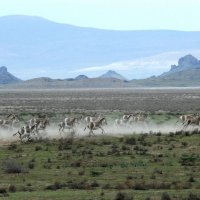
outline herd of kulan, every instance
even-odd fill
[[[10,114],[3,119],[0,119],[0,131],[6,130],[10,130],[14,132],[17,128],[19,130],[12,135],[14,136],[18,136],[20,140],[26,139],[29,140],[36,138],[41,138],[43,133],[46,133],[48,125],[50,127],[50,119],[45,115],[41,117],[34,118],[22,123],[26,124],[20,128],[21,123],[20,118],[14,114]],[[74,128],[78,124],[84,124],[84,131],[89,128],[89,136],[94,135],[94,130],[100,129],[103,135],[105,132],[103,127],[107,125],[106,117],[96,114],[93,116],[85,116],[81,115],[78,117],[65,117],[63,121],[58,124],[58,130],[60,134],[65,133],[65,129],[68,129],[72,136],[74,136],[76,132]],[[136,114],[125,114],[120,118],[115,120],[114,123],[115,126],[125,126],[135,124],[135,123],[148,124],[148,115],[143,113]],[[190,114],[178,116],[179,120],[182,124],[185,131],[188,126],[194,126],[192,127],[200,126],[200,116],[196,114]]]

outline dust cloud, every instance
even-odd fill
[[[138,124],[126,125],[120,125],[110,124],[102,126],[105,132],[104,135],[116,136],[116,137],[124,135],[148,133],[157,133],[159,132],[165,134],[182,130],[183,126],[179,123],[180,124],[165,123],[161,124],[151,123],[140,123],[142,124],[136,123]],[[59,133],[59,128],[57,124],[53,124],[49,126],[48,126],[46,130],[47,131],[39,131],[39,137],[44,138],[54,139],[58,139],[62,137],[71,137],[74,133],[74,137],[84,137],[89,135],[89,131],[88,127],[84,132],[84,128],[87,126],[83,124],[79,124],[74,127],[74,132],[73,130],[65,129],[63,133]],[[12,135],[17,132],[20,128],[16,128],[12,130],[10,130],[0,129],[0,144],[6,142],[10,142],[14,141],[19,140],[19,139],[18,135],[14,136]],[[102,133],[101,129],[98,129],[93,131],[95,136],[96,135],[102,135]]]

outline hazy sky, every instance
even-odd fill
[[[15,15],[17,14],[41,16],[57,22],[71,24],[81,26],[102,28],[109,29],[129,29],[133,30],[144,29],[162,29],[185,30],[196,30],[200,31],[200,25],[199,21],[200,17],[200,0],[0,0],[0,16],[9,15]]]
[[[143,30],[162,29],[175,30],[196,31],[200,31],[200,0],[0,0],[0,16],[13,15],[23,15],[40,16],[56,22],[86,27],[93,27],[106,29],[125,30]],[[129,62],[120,62],[103,66],[89,66],[76,71],[68,72],[71,74],[65,74],[65,78],[70,76],[74,76],[83,73],[90,76],[94,76],[98,73],[111,69],[116,69],[116,70],[129,78],[141,78],[156,74],[156,75],[168,70],[169,70],[171,64],[177,63],[178,58],[186,54],[178,52],[173,53],[169,52],[167,54],[155,55],[152,57]],[[25,71],[24,77],[17,69],[13,69],[11,65],[9,68],[10,69],[22,78],[28,78],[28,72]],[[36,76],[53,76],[54,72],[48,71],[48,72],[41,73]],[[200,55],[199,50],[198,53],[193,55]],[[190,50],[187,54],[192,52]]]

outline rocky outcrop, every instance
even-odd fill
[[[200,61],[198,59],[191,55],[187,55],[183,57],[178,60],[178,65],[171,65],[171,67],[170,71],[164,73],[159,77],[166,77],[173,74],[178,72],[187,71],[193,69],[200,68]]]
[[[21,81],[20,79],[14,76],[10,73],[8,71],[6,67],[5,66],[1,66],[3,67],[0,67],[0,84],[5,84],[16,83]]]

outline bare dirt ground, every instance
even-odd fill
[[[0,90],[0,112],[1,114],[13,112],[17,113],[32,112],[45,112],[60,113],[72,111],[86,112],[91,111],[112,111],[133,112],[138,110],[151,112],[162,111],[179,113],[196,112],[200,112],[200,88],[188,88],[174,89],[168,88],[170,89],[80,89],[72,90],[68,89],[64,90]]]

